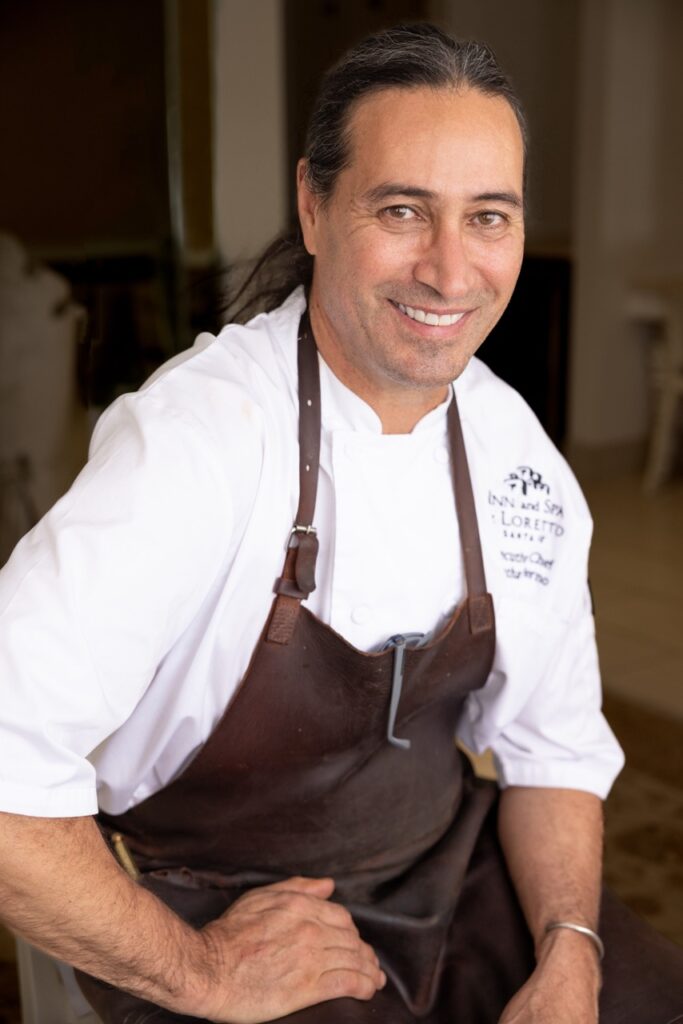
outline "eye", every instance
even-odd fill
[[[380,216],[388,220],[398,223],[404,223],[415,219],[417,215],[415,210],[410,206],[398,204],[383,208],[380,212]]]
[[[502,213],[495,211],[481,211],[475,215],[473,219],[476,225],[486,229],[499,229],[505,226],[509,219]]]

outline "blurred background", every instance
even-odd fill
[[[0,169],[0,565],[32,522],[66,489],[85,457],[96,413],[119,393],[137,387],[160,362],[191,344],[198,330],[219,330],[224,287],[294,216],[293,170],[301,150],[308,112],[322,72],[340,53],[370,31],[404,21],[431,20],[456,36],[480,38],[491,44],[526,105],[531,135],[527,248],[521,280],[509,309],[480,352],[493,369],[521,391],[576,471],[592,506],[597,526],[591,571],[609,716],[629,755],[629,765],[610,800],[607,875],[633,907],[683,944],[683,632],[680,627],[683,571],[683,400],[683,4],[678,0],[125,0],[0,0],[0,120],[3,142]],[[0,955],[12,958],[11,942],[5,939]]]

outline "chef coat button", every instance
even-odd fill
[[[467,715],[471,723],[476,723],[480,719],[481,715],[481,710],[478,704],[473,700],[469,700],[467,708]]]
[[[434,457],[436,461],[440,464],[444,465],[448,463],[450,456],[449,450],[446,446],[440,445],[434,451]]]
[[[351,618],[354,623],[360,625],[367,623],[371,615],[371,610],[369,606],[365,605],[359,605],[352,610],[351,614]]]

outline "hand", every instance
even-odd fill
[[[600,985],[600,972],[595,952],[585,937],[568,931],[561,934],[559,930],[547,934],[542,945],[538,964],[530,978],[508,1004],[501,1017],[499,1024],[598,1024],[598,997]]]
[[[373,949],[362,941],[348,911],[339,905],[327,901],[335,888],[332,879],[292,878],[283,882],[251,890],[235,902],[225,914],[202,928],[209,956],[209,986],[200,1010],[191,1011],[213,1021],[234,1024],[257,1024],[275,1019],[305,1007],[344,996],[368,1001],[387,982]]]

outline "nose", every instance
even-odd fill
[[[477,286],[477,271],[464,229],[460,223],[450,224],[443,221],[434,226],[425,239],[424,246],[414,267],[414,277],[419,283],[426,285],[443,299],[451,302],[471,295]]]

